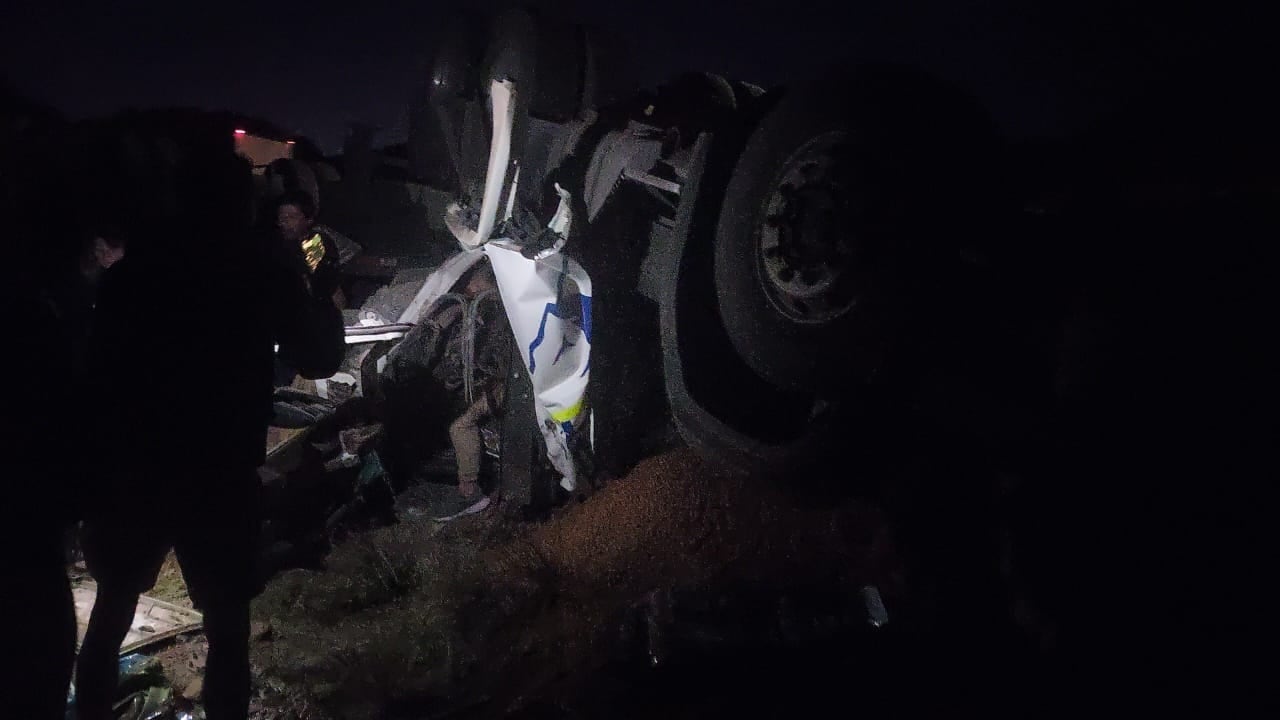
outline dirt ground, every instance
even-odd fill
[[[155,585],[147,594],[153,597],[185,607],[192,607],[185,582],[173,551],[170,551],[161,568]]]
[[[618,718],[785,717],[826,712],[833,703],[872,718],[954,712],[961,702],[990,716],[1022,716],[1027,696],[1038,697],[1042,672],[1016,659],[990,663],[1003,641],[977,624],[940,635],[930,627],[930,576],[921,575],[883,510],[866,500],[796,490],[803,478],[765,479],[725,475],[706,466],[692,450],[677,450],[643,461],[625,476],[572,501],[541,523],[523,522],[519,508],[499,501],[485,513],[443,524],[430,520],[432,501],[453,491],[452,485],[425,483],[408,488],[396,501],[397,524],[344,536],[320,562],[275,574],[254,604],[251,649],[254,683],[250,720],[426,720],[436,718]],[[207,650],[202,635],[194,632],[157,649],[168,682],[177,696],[197,699]],[[152,595],[188,605],[180,572],[171,556]],[[876,587],[891,619],[885,628],[871,627],[865,591]],[[968,523],[954,503],[940,502],[940,511]],[[973,594],[974,576],[958,577],[962,592]],[[967,618],[970,605],[960,604],[948,616]]]
[[[784,646],[866,623],[860,588],[874,583],[892,604],[903,584],[885,522],[874,508],[853,500],[829,507],[805,507],[767,483],[713,473],[690,451],[678,451],[642,462],[634,471],[540,525],[522,525],[502,508],[446,525],[408,518],[395,525],[353,537],[333,550],[323,570],[290,570],[272,580],[254,607],[258,631],[252,654],[260,684],[299,698],[310,718],[364,718],[489,717],[553,708],[552,717],[587,712],[617,668],[676,666],[705,647]]]

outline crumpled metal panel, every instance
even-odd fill
[[[655,129],[633,122],[624,130],[607,133],[598,146],[585,173],[583,193],[589,221],[594,219],[625,172],[648,173],[661,158],[662,142],[659,137],[652,137]]]

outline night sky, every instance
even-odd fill
[[[533,4],[611,30],[624,39],[640,78],[652,84],[682,69],[706,69],[767,86],[781,83],[827,61],[846,56],[910,62],[924,67],[978,95],[1012,137],[1054,135],[1079,129],[1138,87],[1214,68],[1258,64],[1247,37],[1265,24],[1215,10],[1214,17],[1181,10],[1148,11],[1121,3],[920,0],[869,0],[845,4],[800,0],[715,3],[692,0],[545,0]],[[435,0],[399,4],[380,0],[201,4],[142,2],[95,3],[83,9],[46,2],[5,1],[0,29],[0,66],[11,83],[76,118],[132,107],[192,106],[258,115],[317,142],[329,152],[338,149],[349,121],[371,122],[382,128],[381,141],[404,139],[408,99],[426,74],[438,26],[457,3]],[[472,0],[471,7],[497,7],[497,0]]]

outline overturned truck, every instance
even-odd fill
[[[614,476],[675,435],[721,465],[749,471],[802,470],[841,450],[832,440],[850,428],[874,400],[912,383],[937,334],[927,327],[939,306],[956,304],[957,290],[988,238],[974,231],[990,215],[997,142],[985,115],[964,96],[909,68],[856,64],[816,72],[794,85],[771,91],[706,73],[687,73],[649,92],[630,87],[608,47],[585,28],[516,8],[492,17],[460,16],[444,35],[428,85],[411,112],[410,170],[417,179],[454,197],[444,220],[461,250],[421,284],[397,317],[370,317],[348,331],[351,344],[394,341],[421,320],[473,264],[485,258],[494,270],[516,349],[501,436],[503,486],[537,488],[542,475],[573,492],[585,471]]]

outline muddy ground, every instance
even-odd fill
[[[644,461],[625,476],[572,501],[543,523],[523,522],[518,508],[500,502],[483,514],[444,524],[429,520],[431,500],[453,488],[429,483],[409,488],[397,501],[397,524],[347,536],[313,569],[289,569],[273,577],[255,604],[252,652],[255,680],[252,720],[398,719],[514,717],[542,718],[765,717],[805,715],[838,706],[873,718],[978,708],[990,714],[1024,715],[1023,700],[1038,693],[1032,671],[996,637],[979,632],[943,634],[923,631],[928,579],[916,575],[885,512],[857,496],[816,499],[781,482],[724,475],[709,468],[691,451],[677,450]],[[159,654],[174,692],[196,698],[206,649],[199,634],[180,639]],[[876,586],[888,610],[889,623],[877,629],[870,625],[863,588]],[[170,561],[155,592],[181,603],[181,578]]]
[[[253,661],[263,683],[305,696],[311,718],[393,718],[528,716],[579,716],[644,717],[699,705],[673,701],[691,694],[715,706],[721,667],[754,659],[757,666],[775,665],[791,653],[833,639],[865,636],[866,615],[859,589],[875,583],[893,608],[904,584],[887,525],[876,508],[852,498],[832,506],[805,507],[769,484],[713,473],[690,451],[678,451],[647,460],[627,475],[538,525],[521,524],[506,507],[443,525],[401,511],[401,523],[352,537],[329,553],[323,570],[290,570],[273,579],[255,605],[255,618],[269,628],[253,645]],[[615,702],[628,692],[640,692],[649,702]],[[718,658],[690,674],[687,662]],[[674,680],[700,678],[691,689],[669,684]],[[797,687],[796,702],[810,691]]]

